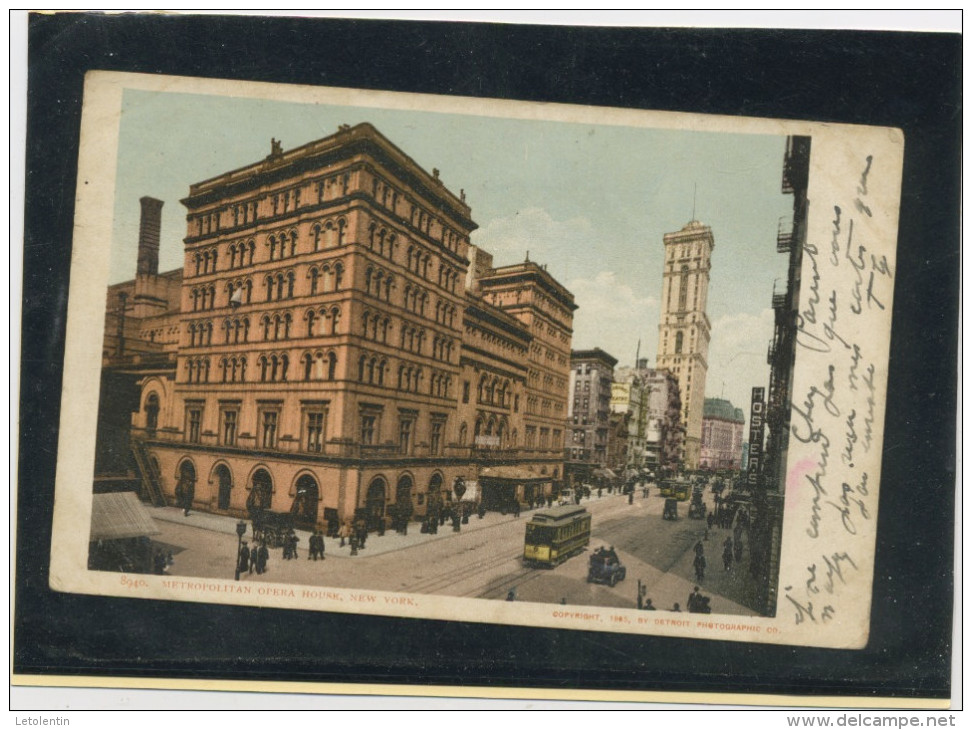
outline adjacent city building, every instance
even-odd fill
[[[710,227],[693,220],[677,232],[664,234],[665,257],[661,301],[662,306],[656,367],[671,372],[677,378],[681,399],[681,422],[684,429],[684,467],[691,470],[698,469],[700,460],[703,413],[711,324],[706,313],[706,306],[714,238]]]
[[[570,354],[570,367],[568,405],[568,432],[566,444],[567,467],[571,482],[587,481],[596,476],[618,476],[607,472],[613,375],[617,359],[597,347],[590,350],[576,350]]]
[[[743,431],[746,418],[742,409],[734,407],[730,401],[719,398],[706,398],[704,403],[700,460],[700,468],[708,470],[726,470],[737,471],[742,468],[743,444]]]
[[[434,168],[429,174],[369,124],[361,124],[288,151],[275,139],[264,160],[189,186],[183,268],[158,273],[161,201],[143,197],[136,278],[110,287],[107,303],[98,472],[123,471],[133,454],[143,492],[159,504],[189,493],[194,508],[240,516],[261,510],[290,511],[298,524],[336,530],[341,522],[361,517],[375,530],[390,517],[418,519],[459,497],[452,488],[461,479],[488,509],[554,491],[563,479],[563,451],[574,305],[573,296],[536,262],[493,268],[491,256],[469,244],[469,235],[476,227],[464,194],[449,191]]]
[[[678,381],[671,372],[647,367],[647,358],[640,358],[636,367],[620,367],[615,369],[615,381],[612,387],[612,413],[630,413],[628,437],[628,467],[636,469],[645,469],[651,472],[674,472],[679,467],[684,447],[684,428],[681,423],[681,402]]]

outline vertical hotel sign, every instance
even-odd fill
[[[761,387],[754,387],[752,391],[749,442],[749,457],[747,483],[751,489],[755,490],[760,470],[763,451],[764,429],[764,416],[765,408],[764,395],[765,389]]]

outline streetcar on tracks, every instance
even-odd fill
[[[591,527],[591,517],[586,508],[574,505],[569,505],[536,512],[526,526],[523,559],[526,564],[538,566],[553,567],[562,563],[572,556],[582,551],[590,543]]]
[[[690,481],[671,479],[662,481],[659,488],[660,497],[673,498],[679,501],[688,501],[691,487]]]

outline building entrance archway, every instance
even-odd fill
[[[386,481],[381,477],[376,477],[369,485],[367,491],[365,508],[366,512],[367,526],[369,530],[377,530],[380,522],[384,520],[385,511],[386,489]]]
[[[223,510],[228,510],[231,504],[232,476],[227,466],[223,464],[216,466],[215,473],[218,485],[217,504],[218,509]]]
[[[146,432],[149,437],[154,437],[158,427],[158,416],[160,408],[158,395],[155,393],[151,393],[146,400],[145,406],[146,418]]]
[[[251,516],[256,513],[271,509],[273,484],[272,478],[266,469],[260,468],[253,474],[250,489],[250,493],[247,500],[247,509]]]
[[[294,518],[295,525],[307,529],[312,529],[316,528],[318,507],[320,498],[318,484],[312,475],[306,474],[297,479],[296,486],[296,493],[291,508],[291,513]]]

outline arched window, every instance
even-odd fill
[[[327,374],[327,379],[334,381],[336,374],[336,367],[337,357],[334,352],[330,352],[327,356],[328,365]]]
[[[675,344],[675,353],[677,354],[682,352],[683,344],[683,332],[680,331],[676,333]]]
[[[681,273],[679,285],[679,302],[678,306],[680,311],[685,310],[687,298],[688,274],[689,268],[686,264],[681,267]]]

